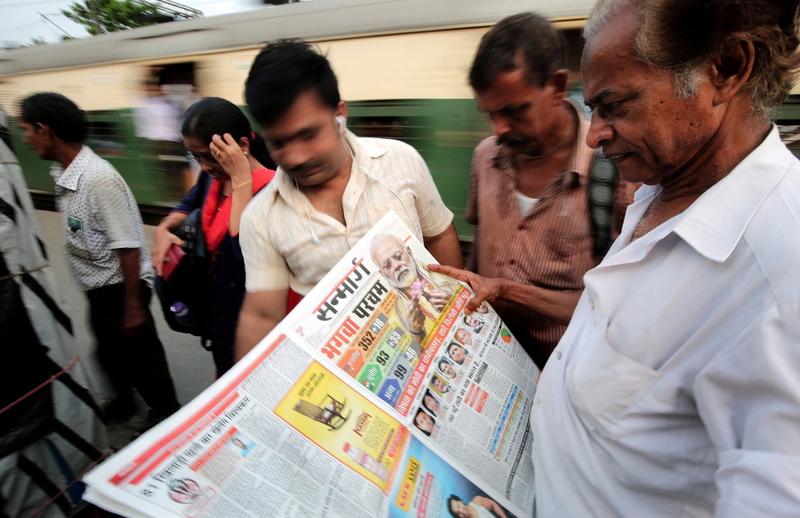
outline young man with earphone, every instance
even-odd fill
[[[268,149],[278,168],[274,181],[252,200],[242,215],[240,241],[246,265],[247,290],[237,329],[236,359],[241,358],[275,327],[286,314],[286,299],[289,288],[304,296],[388,211],[393,210],[417,236],[440,263],[456,267],[462,266],[461,252],[451,213],[443,203],[424,160],[411,146],[395,140],[359,138],[346,129],[347,106],[340,98],[336,77],[327,59],[307,43],[299,40],[282,40],[266,45],[255,59],[245,85],[245,98],[251,113],[262,127]]]

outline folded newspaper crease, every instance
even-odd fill
[[[394,213],[389,213],[337,264],[281,324],[229,372],[176,414],[92,471],[85,479],[89,486],[86,499],[110,511],[129,517],[354,516],[450,516],[452,509],[474,517],[530,515],[533,507],[533,477],[529,415],[539,371],[487,303],[469,316],[462,312],[472,293],[467,286],[426,269],[435,260]]]

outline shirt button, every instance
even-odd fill
[[[562,358],[562,354],[559,350],[557,353],[556,351],[556,359],[560,361]]]
[[[518,231],[522,231],[526,229],[525,228],[523,225],[519,225],[521,226],[518,226]]]
[[[514,259],[510,259],[509,262],[510,265],[514,265],[515,264],[515,260]]]
[[[541,400],[538,396],[536,399],[536,404],[539,405],[541,404]]]

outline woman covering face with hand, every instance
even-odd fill
[[[155,232],[151,261],[160,276],[166,256],[171,244],[182,245],[182,241],[171,232],[178,228],[192,210],[202,207],[202,228],[208,250],[208,291],[211,301],[210,330],[213,355],[218,377],[232,366],[236,325],[245,290],[245,270],[238,238],[240,216],[248,201],[273,178],[275,172],[264,165],[272,164],[263,139],[252,131],[249,120],[239,108],[225,99],[211,97],[200,100],[187,110],[181,130],[184,143],[190,155],[200,166],[201,172],[197,183],[175,209],[160,223]]]

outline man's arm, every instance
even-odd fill
[[[747,317],[750,323],[738,338],[718,331],[713,332],[703,346],[711,359],[688,383],[698,412],[698,418],[708,432],[710,444],[716,445],[718,465],[714,478],[719,496],[715,511],[717,517],[755,518],[766,516],[797,516],[800,505],[800,429],[796,423],[800,404],[800,385],[797,374],[800,370],[800,353],[797,346],[800,341],[800,325],[793,311],[797,308],[797,297],[791,297],[791,301],[781,308],[777,303],[760,315]],[[725,336],[725,344],[714,341],[719,336]],[[696,351],[696,359],[702,354]]]
[[[492,301],[502,299],[519,304],[563,324],[568,324],[571,318],[582,292],[560,292],[499,278],[487,278],[468,271],[452,268],[448,266],[431,264],[429,269],[452,277],[469,284],[475,292],[475,296],[467,303],[466,309],[470,312],[474,311],[484,300]]]
[[[142,303],[142,298],[140,292],[140,251],[138,248],[118,249],[123,277],[123,288],[124,294],[122,328],[126,334],[134,334],[138,329],[146,324],[146,315]]]
[[[424,245],[439,263],[456,268],[463,268],[463,260],[456,230],[452,222],[444,232],[432,237],[424,237]]]
[[[242,307],[239,316],[234,353],[234,361],[238,362],[243,357],[259,343],[286,315],[286,308],[288,293],[288,289],[254,292],[246,292]]]

